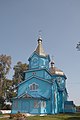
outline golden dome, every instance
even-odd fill
[[[54,62],[51,62],[51,66],[50,71],[51,74],[64,75],[64,72],[56,67],[54,66]]]

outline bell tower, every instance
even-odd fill
[[[29,59],[29,65],[30,67],[28,68],[32,69],[35,68],[33,69],[37,68],[35,69],[41,68],[45,68],[49,69],[49,65],[50,59],[49,55],[45,53],[42,45],[42,39],[40,35],[38,39],[38,44],[36,49],[33,53]]]

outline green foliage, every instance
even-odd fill
[[[11,105],[4,105],[2,109],[5,110],[11,110]]]
[[[4,105],[4,101],[5,101],[3,97],[1,95],[0,97],[0,109],[2,109]]]
[[[25,72],[28,68],[28,65],[25,63],[19,62],[21,61],[17,62],[18,63],[14,66],[13,70],[14,68],[14,73],[13,80],[6,79],[6,75],[9,73],[11,66],[11,56],[9,56],[1,54],[0,57],[0,109],[7,109],[11,107],[8,105],[3,104],[6,102],[4,101],[6,101],[10,102],[11,100],[11,98],[15,97],[17,93],[16,91],[17,89],[16,90],[16,85],[20,82],[24,80],[24,70]]]
[[[17,85],[19,83],[24,80],[24,71],[27,71],[28,69],[28,65],[25,63],[23,63],[19,61],[20,62],[16,62],[18,63],[14,66],[13,70],[14,69],[13,83],[13,84]]]
[[[11,67],[10,68],[11,64],[11,56],[3,55],[4,54],[0,55],[0,77],[3,77],[1,78],[5,77],[5,76],[9,71]]]
[[[5,101],[11,102],[11,98],[13,98],[16,95],[14,92],[12,88],[12,84],[13,84],[12,80],[5,79],[3,83],[2,91],[0,91],[0,97],[1,99],[0,99],[0,109],[10,109],[11,107],[10,105],[7,105],[5,104]],[[3,100],[3,101],[2,100]],[[2,101],[2,102],[1,101]]]
[[[4,82],[6,78],[6,76],[8,73],[11,67],[11,56],[3,55],[4,54],[0,55],[0,96],[3,96],[4,98],[4,92],[6,88],[6,83]]]

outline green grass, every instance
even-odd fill
[[[0,114],[0,117],[4,115]]]
[[[80,120],[80,113],[76,113],[78,114],[63,114],[53,115],[39,116],[31,116],[27,117],[27,119],[25,120]],[[0,120],[13,120],[15,119],[4,118],[0,118]]]
[[[58,115],[54,115],[40,116],[28,117],[28,120],[80,120],[80,114],[60,114]]]

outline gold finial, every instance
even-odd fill
[[[43,31],[39,30],[39,35],[38,40],[38,44],[42,44],[41,32]]]
[[[52,54],[51,58],[52,56],[52,62],[54,60],[54,56]]]
[[[40,29],[39,31],[39,39],[42,39],[41,36],[42,31]]]
[[[41,38],[41,35],[42,31],[40,29],[39,31],[39,38]]]

